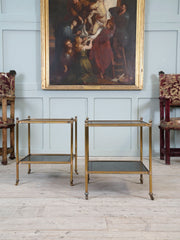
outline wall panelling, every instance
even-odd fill
[[[140,91],[46,91],[41,89],[41,58],[40,54],[41,50],[40,29],[40,0],[0,0],[0,71],[8,71],[13,68],[17,71],[16,82],[16,116],[20,118],[29,116],[34,117],[47,117],[68,118],[77,115],[78,119],[78,152],[79,156],[84,156],[84,122],[87,116],[91,119],[137,119],[143,117],[146,121],[153,120],[153,155],[159,155],[159,131],[158,127],[159,121],[159,92],[158,73],[161,69],[168,73],[176,73],[180,71],[180,0],[146,0],[145,17],[145,35],[144,58],[144,88]],[[91,131],[91,136],[94,143],[90,142],[90,150],[93,156],[139,156],[139,135],[137,129],[121,128],[117,129],[96,129]],[[69,151],[69,136],[66,135],[66,127],[45,125],[32,127],[32,150],[36,152],[48,152]],[[148,154],[148,135],[145,131],[144,138],[144,155]],[[21,140],[20,144],[21,154],[24,154],[27,141]],[[26,129],[22,129],[21,135],[24,137]],[[178,134],[172,135],[172,139],[180,137]]]

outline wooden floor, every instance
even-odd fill
[[[78,162],[79,175],[74,175],[74,187],[70,186],[70,172],[69,165],[33,165],[31,174],[27,175],[27,165],[20,165],[20,182],[18,186],[15,186],[15,161],[10,160],[7,166],[0,165],[0,240],[9,240],[13,239],[18,240],[58,240],[62,239],[71,240],[115,240],[119,239],[138,240],[180,240],[180,158],[176,158],[172,160],[172,164],[168,166],[162,161],[157,158],[153,158],[153,190],[155,201],[150,200],[148,193],[149,191],[149,180],[147,175],[144,176],[144,184],[139,184],[139,175],[91,175],[89,187],[89,200],[84,200],[84,160],[80,159]]]

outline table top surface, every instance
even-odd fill
[[[64,118],[65,119],[53,118],[36,118],[32,119],[34,118],[30,119],[32,118],[26,118],[28,119],[23,119],[21,120],[17,119],[17,123],[32,123],[30,124],[35,123],[71,123],[75,121],[77,119],[73,118],[66,119]]]
[[[103,126],[101,127],[106,126],[145,126],[150,127],[152,124],[151,120],[149,123],[148,123],[142,120],[92,120],[86,119],[85,124],[88,126]]]

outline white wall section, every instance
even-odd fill
[[[40,0],[0,0],[0,71],[8,71],[13,69],[17,71],[16,82],[16,117],[25,118],[29,115],[34,118],[70,118],[76,116],[78,117],[78,156],[84,156],[84,122],[87,116],[91,119],[138,119],[142,116],[145,121],[153,120],[153,155],[159,155],[159,131],[158,127],[159,121],[159,90],[158,73],[161,69],[167,73],[180,73],[180,0],[145,0],[145,31],[144,54],[144,88],[140,91],[49,91],[41,89],[41,50],[40,27]],[[100,128],[91,131],[90,150],[93,156],[139,156],[139,135],[137,129],[133,128],[105,129]],[[46,152],[52,153],[69,151],[69,129],[65,126],[43,125],[37,125],[32,127],[32,134],[31,132],[32,143],[31,152]],[[23,128],[21,131],[20,152],[22,154],[26,153],[27,141],[25,137],[27,129]],[[148,155],[148,134],[145,130],[144,137],[144,155]],[[180,137],[177,133],[174,137],[172,133],[172,139]],[[178,111],[173,114],[178,114]]]

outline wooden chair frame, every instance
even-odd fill
[[[0,101],[2,104],[2,124],[0,124],[0,128],[2,129],[2,148],[0,148],[0,155],[2,155],[2,163],[3,165],[7,165],[7,155],[10,154],[10,159],[14,159],[15,158],[14,149],[14,125],[15,127],[14,121],[15,103],[15,97],[13,96],[9,97],[4,96],[0,97]],[[7,131],[8,127],[10,130],[10,147],[7,147]],[[8,121],[7,112],[7,108],[9,104],[10,106],[10,118]]]
[[[170,115],[170,110],[171,108],[180,107],[177,103],[177,105],[173,103],[172,105],[171,100],[172,102],[171,96],[167,97],[161,96],[161,92],[160,94],[160,127],[159,125],[160,131],[160,159],[163,160],[164,160],[165,157],[165,162],[166,164],[170,164],[170,157],[173,156],[175,157],[180,156],[180,148],[174,148],[170,147],[170,131],[173,130],[180,130],[180,118],[171,118]],[[165,74],[162,72],[160,72],[160,74]]]
[[[15,111],[15,77],[16,73],[13,69],[11,71],[7,73],[1,72],[0,75],[0,104],[2,107],[2,115],[0,118],[0,129],[2,129],[2,146],[0,149],[0,155],[2,155],[2,163],[3,165],[7,165],[7,155],[10,154],[10,159],[14,159],[15,158],[14,149],[14,129],[15,123],[14,125]],[[10,145],[8,148],[7,139],[7,134],[8,128],[10,131]],[[7,111],[9,105],[10,107],[10,116],[7,116]]]

